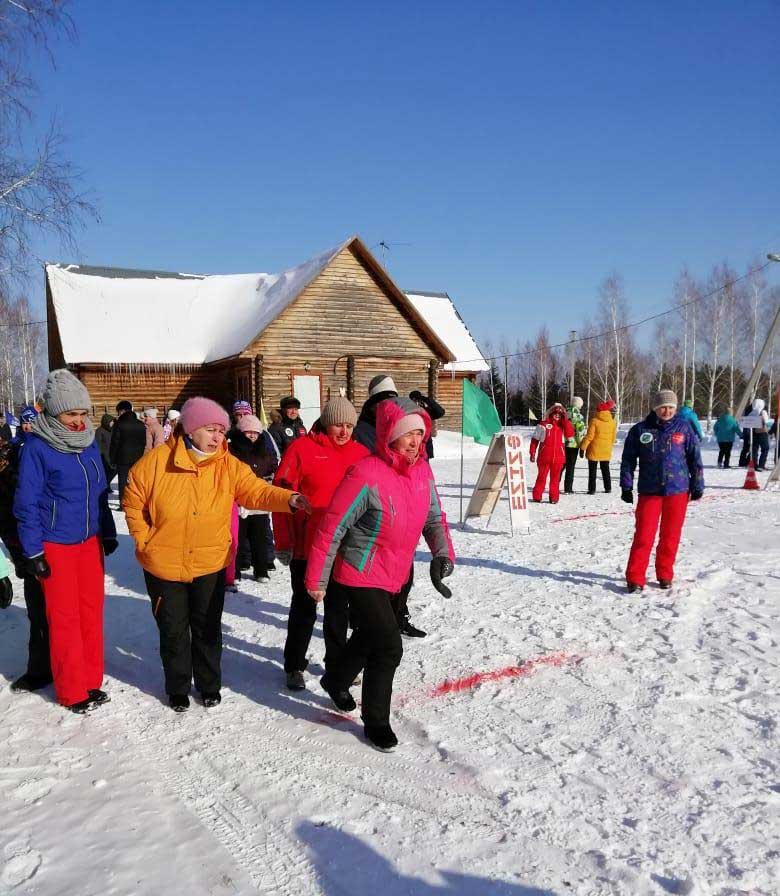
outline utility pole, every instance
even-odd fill
[[[569,399],[570,407],[573,403],[575,386],[574,380],[575,376],[575,344],[577,333],[574,329],[570,331],[569,356],[570,367],[569,382]]]

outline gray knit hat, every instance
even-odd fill
[[[398,395],[398,391],[392,378],[387,374],[379,374],[370,379],[368,394],[370,398],[377,394],[385,392],[392,392]]]
[[[662,406],[672,406],[677,407],[678,403],[676,393],[672,390],[666,389],[662,389],[655,394],[652,406],[654,410]]]
[[[90,411],[92,404],[88,391],[81,381],[66,369],[59,369],[50,372],[47,378],[42,395],[46,412],[51,416],[55,417],[61,413],[78,409]]]
[[[357,414],[356,410],[352,404],[346,397],[341,396],[337,396],[330,399],[324,406],[320,415],[320,421],[323,426],[338,425],[346,423],[354,426],[357,422]]]

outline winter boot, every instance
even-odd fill
[[[331,689],[326,674],[320,680],[321,687],[327,692],[331,699],[338,709],[344,712],[350,712],[356,708],[356,703],[348,690],[336,691]]]
[[[203,692],[202,695],[203,703],[204,707],[209,708],[215,707],[221,703],[221,695],[219,691],[214,692]]]
[[[422,638],[427,636],[427,632],[415,627],[411,622],[409,617],[402,617],[399,622],[399,630],[402,635],[414,638]]]
[[[94,705],[88,698],[70,705],[65,708],[76,714],[85,714],[89,712],[94,708]]]
[[[267,565],[266,568],[268,572],[275,571],[277,567],[276,566],[274,561],[270,561]]]
[[[298,691],[306,689],[305,679],[301,671],[296,670],[291,672],[286,672],[286,686],[288,689]]]
[[[185,712],[189,709],[190,705],[189,697],[186,695],[169,695],[169,705],[175,712],[180,713]]]
[[[89,702],[96,706],[110,702],[111,698],[109,694],[102,690],[98,689],[88,689]]]
[[[383,752],[391,752],[398,744],[398,739],[389,724],[382,726],[376,726],[364,725],[364,732],[366,739],[377,749]]]
[[[627,593],[631,594],[643,591],[643,586],[632,582],[627,582]]]
[[[254,581],[267,581],[271,578],[269,577],[267,569],[261,568],[254,568]]]
[[[672,585],[672,580],[660,579],[658,581],[659,587],[663,590],[667,590],[671,589]]]
[[[52,679],[39,679],[27,673],[25,673],[14,681],[10,686],[11,691],[18,692],[30,692],[39,690],[52,683]]]

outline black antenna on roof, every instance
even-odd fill
[[[386,266],[386,255],[393,247],[404,246],[411,246],[412,244],[408,242],[391,242],[384,240],[380,240],[375,246],[371,247],[372,249],[380,247],[382,251],[382,262],[383,266]]]

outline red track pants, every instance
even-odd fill
[[[541,501],[549,473],[550,476],[549,496],[551,501],[556,502],[559,500],[560,490],[560,482],[561,472],[565,465],[565,457],[558,462],[551,464],[547,461],[543,460],[538,460],[538,475],[533,490],[533,499],[536,501]]]
[[[88,699],[88,690],[100,688],[103,680],[103,608],[105,592],[104,575],[104,563],[101,544],[96,536],[83,543],[71,545],[44,543],[44,555],[51,569],[50,577],[42,581],[49,627],[51,664],[57,701],[66,706]]]
[[[639,495],[635,513],[636,527],[626,571],[627,582],[643,586],[646,584],[646,572],[660,520],[660,535],[656,551],[656,578],[672,581],[674,574],[674,566],[688,503],[688,492],[674,495],[662,496]]]

